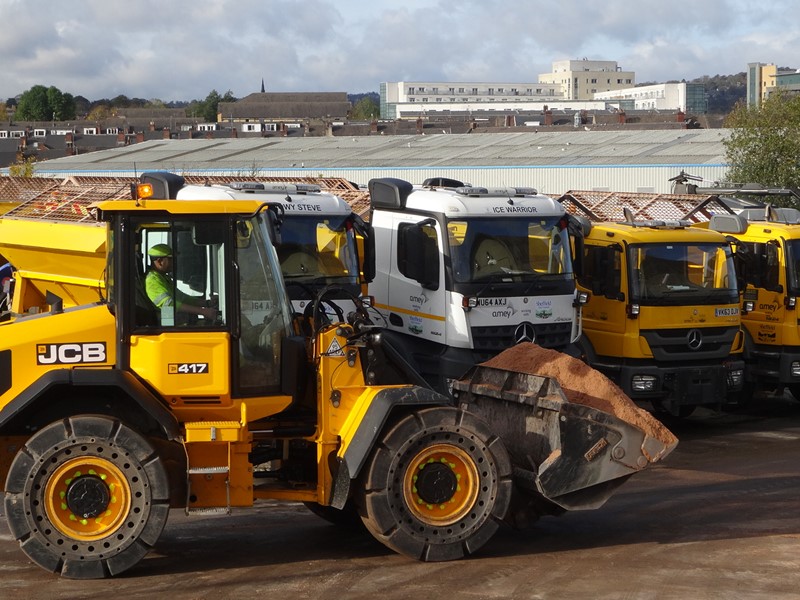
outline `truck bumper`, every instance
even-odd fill
[[[649,402],[655,408],[665,410],[673,414],[680,414],[685,407],[707,406],[718,407],[729,402],[729,395],[743,388],[745,364],[743,360],[728,360],[724,364],[659,366],[655,365],[621,365],[614,379],[631,399],[640,404]]]
[[[778,385],[785,385],[800,384],[800,348],[793,346],[769,347],[757,346],[749,352],[747,363],[747,380],[760,383],[769,382]]]

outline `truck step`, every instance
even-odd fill
[[[230,470],[228,466],[215,466],[211,467],[196,467],[188,469],[188,474],[212,474],[229,473]]]
[[[206,507],[202,508],[187,508],[185,512],[187,516],[198,516],[219,515],[223,514],[230,515],[231,511],[230,507]]]

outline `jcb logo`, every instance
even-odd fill
[[[52,344],[41,344],[37,345],[37,364],[41,365],[60,364],[94,363],[105,362],[107,356],[105,343],[101,342],[97,343],[74,343]]]

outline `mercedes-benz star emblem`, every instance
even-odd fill
[[[523,322],[517,326],[514,332],[514,344],[519,344],[523,342],[529,342],[533,343],[535,339],[535,332],[533,324],[529,322]]]
[[[702,345],[703,341],[702,332],[698,329],[691,329],[687,334],[687,344],[690,350],[696,351],[700,349]]]

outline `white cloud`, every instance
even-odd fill
[[[0,57],[0,100],[16,95],[37,84],[54,85],[65,92],[96,99],[124,94],[131,97],[185,100],[205,97],[212,88],[241,97],[259,89],[262,76],[269,91],[377,91],[381,81],[421,80],[533,82],[557,60],[584,57],[617,61],[622,69],[635,71],[637,81],[664,81],[743,72],[748,62],[774,62],[780,66],[799,67],[796,51],[800,34],[793,3],[783,0],[760,4],[738,0],[656,0],[588,2],[581,0],[542,1],[484,0],[439,1],[407,0],[401,4],[380,0],[269,0],[138,0],[132,3],[113,0],[0,0]]]

